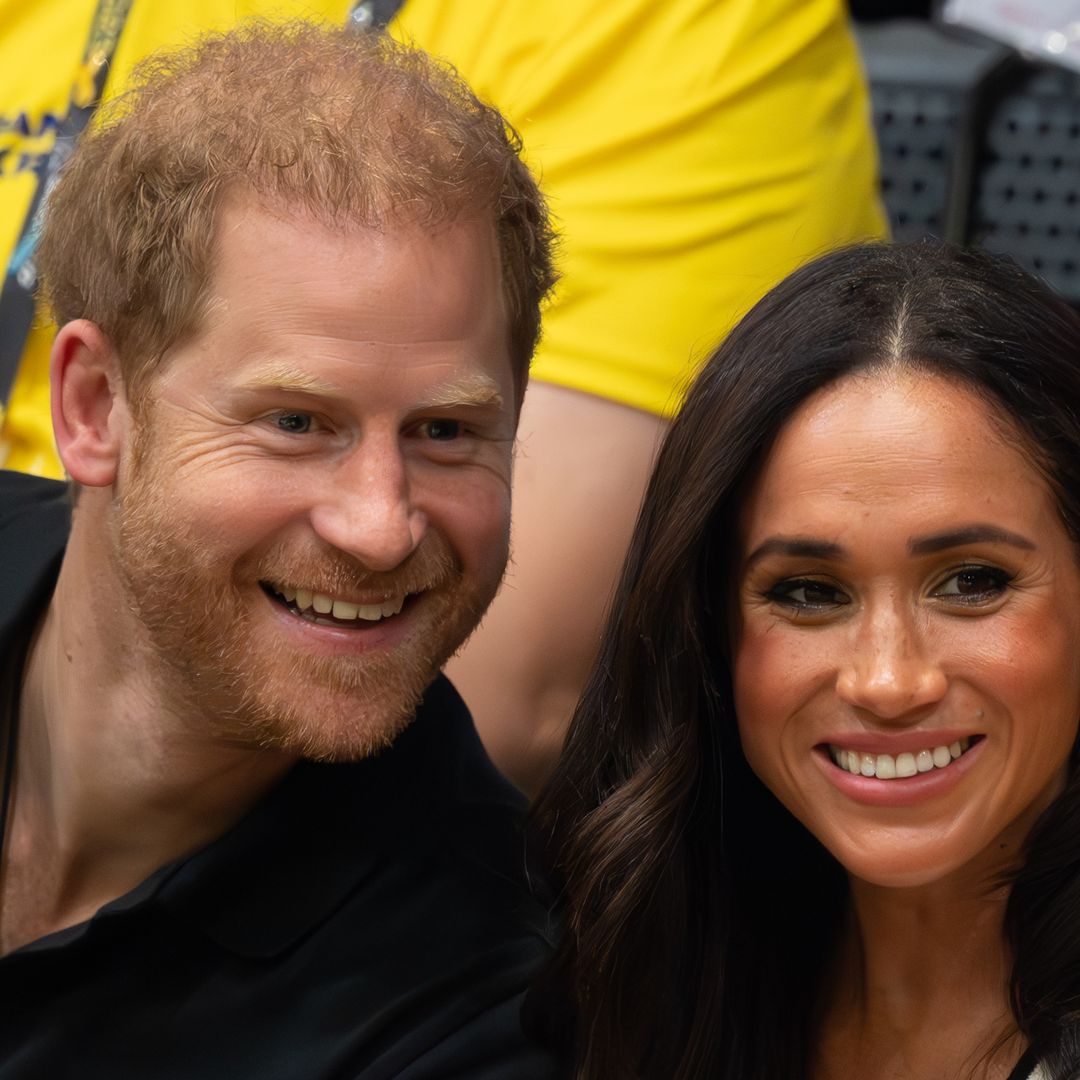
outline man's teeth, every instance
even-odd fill
[[[327,595],[301,589],[297,590],[282,588],[278,592],[287,602],[295,605],[301,613],[311,610],[316,614],[331,615],[337,619],[375,621],[398,614],[401,610],[404,602],[405,596],[391,598],[379,604],[356,604],[341,600],[337,600]]]
[[[966,737],[947,745],[940,745],[913,753],[908,752],[897,755],[864,753],[840,748],[830,743],[828,750],[834,763],[852,774],[887,780],[912,777],[919,773],[945,768],[970,748],[971,739]]]

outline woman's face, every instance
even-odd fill
[[[734,667],[735,701],[742,744],[750,765],[769,788],[853,876],[882,885],[926,885],[968,865],[991,869],[1012,859],[1038,813],[1060,792],[1080,713],[1080,573],[1076,553],[1044,481],[978,395],[956,383],[925,373],[902,371],[850,376],[809,398],[782,431],[742,509]]]

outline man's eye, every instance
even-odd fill
[[[964,603],[974,604],[995,599],[1003,593],[1012,579],[1012,575],[1001,569],[989,566],[976,565],[963,568],[947,577],[934,591],[933,595]]]
[[[312,418],[309,414],[301,413],[281,413],[274,418],[274,422],[277,428],[283,431],[294,434],[303,434],[308,432],[312,425]]]
[[[850,603],[850,599],[844,592],[826,582],[810,579],[789,579],[775,585],[766,595],[772,601],[798,610],[817,611]]]
[[[442,419],[427,421],[421,428],[427,438],[436,441],[450,441],[459,437],[461,433],[461,425],[459,421]]]

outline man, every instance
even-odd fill
[[[53,417],[61,459],[78,488],[68,536],[68,494],[61,485],[6,473],[0,491],[0,714],[8,735],[0,875],[0,1077],[523,1078],[552,1075],[550,1063],[520,1034],[520,992],[545,950],[542,912],[528,892],[514,796],[486,760],[461,701],[438,672],[491,602],[506,563],[512,440],[539,323],[538,304],[553,282],[545,207],[496,113],[480,104],[452,74],[388,40],[299,26],[253,26],[153,62],[138,89],[84,138],[52,194],[38,258],[60,328],[52,351]]]

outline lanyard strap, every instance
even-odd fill
[[[78,137],[91,119],[105,85],[109,67],[128,15],[132,0],[99,0],[80,66],[72,89],[67,116],[58,125],[53,150],[40,157],[34,168],[36,186],[22,229],[10,260],[0,293],[0,406],[9,399],[24,345],[34,319],[34,292],[38,283],[34,253],[41,226],[44,206],[61,167],[70,155]]]
[[[384,29],[403,5],[404,0],[357,0],[352,7],[347,20],[347,25],[354,29],[359,31]]]

